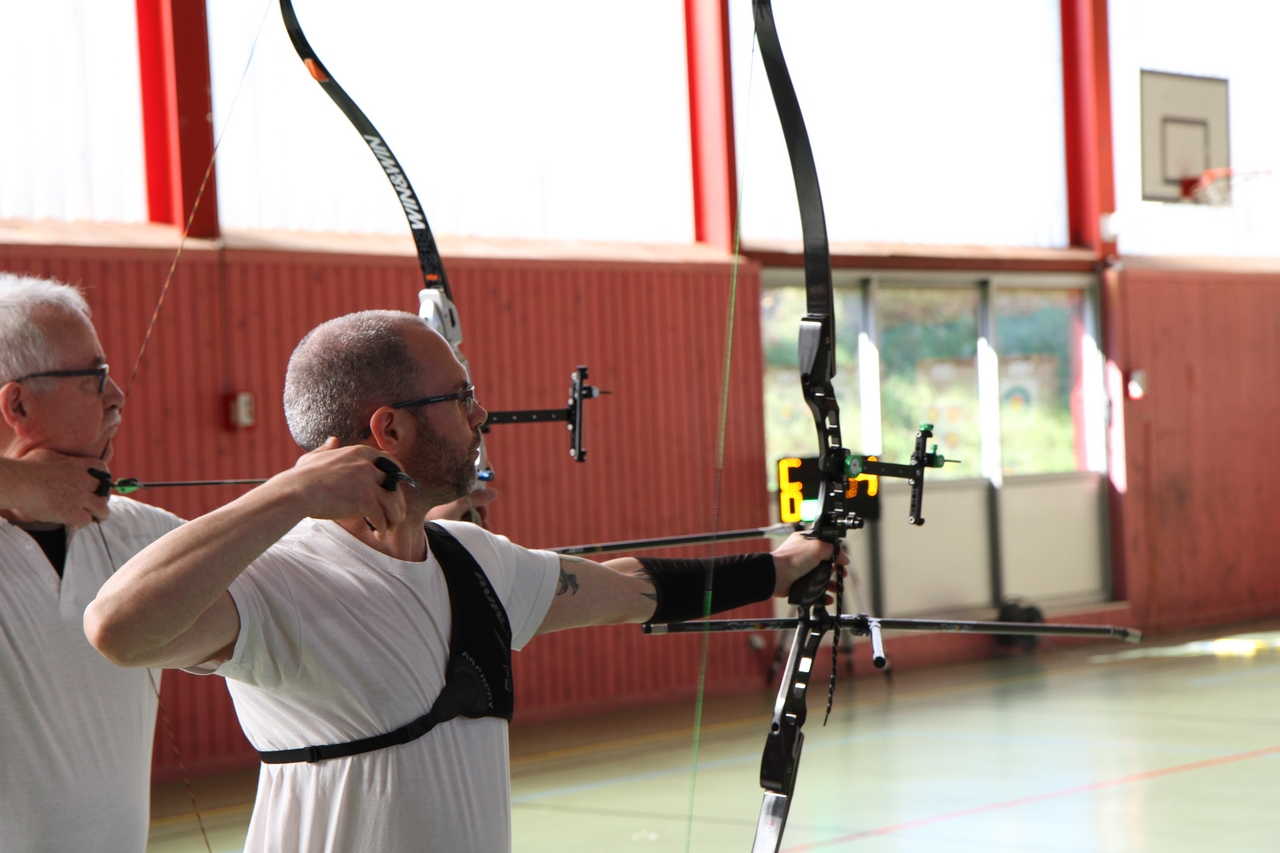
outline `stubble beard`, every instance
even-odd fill
[[[466,454],[459,454],[430,424],[424,417],[418,417],[417,421],[420,428],[420,438],[413,452],[403,460],[406,472],[417,480],[423,490],[422,498],[427,504],[426,509],[458,499],[471,493],[476,480],[476,470],[475,461],[478,448],[478,434]]]

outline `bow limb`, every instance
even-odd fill
[[[814,417],[823,477],[819,496],[820,512],[811,535],[838,545],[851,525],[843,502],[847,488],[847,450],[843,446],[840,429],[839,409],[832,383],[836,371],[835,356],[834,298],[830,256],[821,192],[809,137],[776,31],[770,0],[753,0],[756,36],[789,153],[801,219],[804,257],[807,315],[801,320],[799,338],[799,370],[804,398]],[[793,589],[792,603],[808,605],[820,599],[827,585],[824,577],[821,584],[812,583],[805,585],[816,589]],[[826,564],[826,576],[830,577],[831,566]]]
[[[849,451],[842,444],[838,406],[832,382],[835,372],[834,294],[824,210],[811,144],[777,33],[770,0],[753,0],[755,33],[788,150],[800,212],[803,242],[807,312],[799,326],[799,369],[803,396],[815,419],[821,474],[818,515],[809,536],[832,543],[837,550],[849,529],[862,525],[860,519],[845,507]],[[834,557],[794,584],[788,600],[801,608],[761,764],[761,785],[765,790],[753,849],[754,853],[774,853],[779,849],[793,795],[804,737],[802,728],[807,712],[805,698],[814,658],[831,621],[821,604],[834,569]]]
[[[779,41],[770,0],[752,0],[756,37],[789,154],[801,217],[807,305],[808,314],[831,318],[834,314],[834,299],[829,248],[822,197],[810,141],[798,100]],[[836,372],[832,363],[831,373]]]
[[[470,378],[470,367],[460,348],[463,336],[447,275],[423,207],[404,170],[386,142],[368,117],[329,72],[307,40],[290,0],[280,0],[281,13],[290,39],[297,53],[309,72],[357,130],[384,171],[396,194],[410,228],[423,281],[423,288],[419,294],[421,317],[447,340]],[[493,475],[482,439],[477,466],[479,479],[489,480]],[[473,520],[479,521],[473,510]]]
[[[440,290],[452,305],[452,294],[439,252],[422,206],[401,165],[367,116],[327,70],[307,40],[290,0],[279,0],[286,29],[294,48],[310,74],[320,85],[358,131],[385,172],[398,197],[413,236],[425,287]],[[457,318],[455,313],[445,320],[456,329]]]

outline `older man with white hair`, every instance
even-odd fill
[[[157,701],[148,670],[112,667],[87,643],[82,624],[83,611],[115,569],[182,521],[172,514],[126,498],[96,494],[102,482],[92,472],[107,472],[124,396],[110,375],[85,299],[75,288],[49,280],[0,273],[0,511],[6,523],[0,523],[0,849],[7,851],[142,851],[146,848],[149,819],[150,770]]]

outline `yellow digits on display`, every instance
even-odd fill
[[[802,461],[798,458],[785,458],[778,461],[779,502],[780,500],[780,520],[784,523],[795,523],[801,521],[801,507],[803,500],[802,483],[792,481],[790,477],[790,471],[800,466]]]

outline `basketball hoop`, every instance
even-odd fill
[[[1229,167],[1219,167],[1205,170],[1197,176],[1181,179],[1181,202],[1218,206],[1229,206],[1232,201],[1232,182],[1236,181],[1271,174],[1265,171],[1242,173],[1235,172]]]

